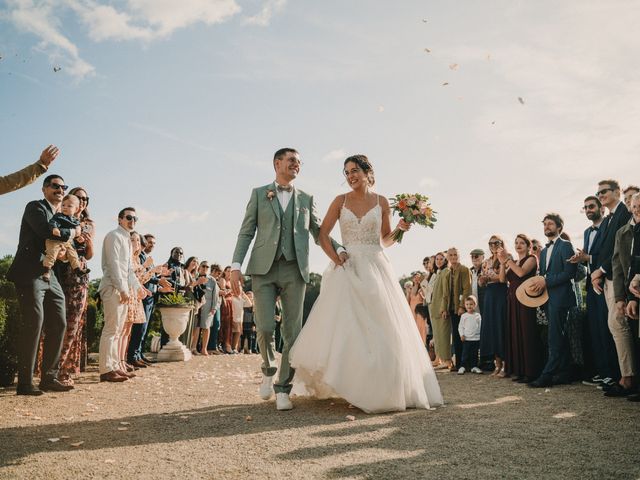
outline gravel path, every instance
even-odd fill
[[[539,391],[506,380],[476,375],[438,374],[447,404],[433,411],[415,411],[369,416],[339,400],[294,399],[294,411],[276,412],[274,401],[264,402],[258,398],[259,358],[255,355],[197,357],[185,364],[161,364],[139,371],[138,377],[123,384],[100,384],[95,369],[83,375],[74,391],[64,394],[47,394],[38,398],[16,396],[14,389],[0,389],[0,479],[136,478],[280,479],[287,478],[363,478],[382,479],[421,478],[447,479],[488,478],[555,478],[640,479],[640,405],[621,399],[606,399],[597,389],[577,384]]]

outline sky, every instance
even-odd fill
[[[229,265],[251,188],[273,181],[272,152],[287,145],[299,149],[304,164],[295,186],[313,195],[322,216],[335,196],[348,190],[342,174],[342,163],[349,154],[367,154],[376,171],[376,191],[386,196],[417,192],[429,195],[439,218],[435,230],[413,227],[402,243],[386,250],[399,276],[420,268],[423,257],[456,245],[465,264],[471,248],[485,248],[490,234],[503,234],[509,247],[520,232],[542,239],[542,217],[550,210],[561,214],[577,248],[587,223],[581,210],[583,197],[595,193],[599,179],[616,178],[624,185],[640,183],[637,157],[640,150],[640,38],[637,34],[640,1],[415,1],[391,2],[376,0],[304,2],[292,0],[0,0],[0,174],[10,173],[36,160],[44,146],[55,143],[62,151],[50,171],[62,175],[69,186],[83,186],[89,193],[91,214],[97,225],[97,254],[90,266],[99,277],[102,237],[117,225],[117,211],[126,206],[136,207],[140,219],[137,230],[156,234],[158,242],[154,257],[158,263],[166,260],[172,246],[183,246],[186,255]],[[0,198],[0,255],[15,253],[24,204],[41,197],[40,182]],[[310,249],[310,269],[321,274],[329,263],[319,247]]]

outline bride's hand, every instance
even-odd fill
[[[403,231],[409,231],[411,227],[411,224],[402,219],[400,219],[398,223],[397,228]]]

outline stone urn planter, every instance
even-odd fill
[[[158,308],[161,314],[163,328],[168,335],[170,339],[168,343],[162,347],[157,356],[157,361],[187,361],[191,359],[192,355],[188,348],[180,342],[179,338],[186,328],[190,318],[193,306],[184,296],[177,294],[173,294],[162,298],[158,304]]]

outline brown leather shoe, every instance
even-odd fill
[[[110,372],[103,374],[100,375],[100,382],[123,382],[128,380],[128,378],[124,376],[119,375],[116,371],[110,371]]]
[[[136,374],[135,373],[131,373],[125,372],[122,370],[116,370],[115,372],[119,375],[128,378],[132,378],[136,376]]]
[[[134,360],[130,363],[135,367],[140,368],[147,368],[147,364],[140,360]]]

